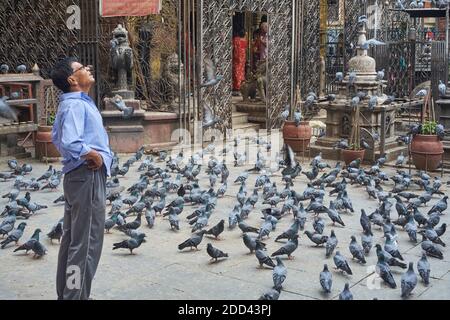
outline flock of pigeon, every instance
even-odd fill
[[[105,223],[105,233],[116,230],[125,234],[128,238],[113,244],[113,249],[127,249],[131,254],[145,242],[146,234],[143,230],[142,216],[149,229],[166,220],[173,233],[189,227],[192,235],[176,247],[180,250],[197,249],[206,236],[211,240],[220,239],[225,231],[239,228],[242,232],[242,243],[255,257],[257,267],[272,269],[273,287],[263,294],[259,299],[278,299],[287,276],[288,264],[281,257],[291,260],[299,245],[300,229],[306,237],[302,241],[324,249],[324,256],[332,259],[337,271],[352,275],[352,269],[365,264],[366,258],[375,252],[378,260],[376,268],[379,275],[390,288],[398,287],[390,268],[408,269],[401,278],[401,297],[408,297],[417,285],[419,275],[426,286],[430,281],[430,259],[443,259],[441,236],[446,232],[446,223],[439,223],[447,208],[448,197],[441,191],[442,181],[422,171],[413,176],[402,170],[390,176],[382,170],[386,159],[381,156],[372,167],[364,169],[358,159],[346,166],[338,162],[333,168],[323,161],[320,154],[313,159],[307,171],[295,159],[292,149],[285,144],[283,158],[277,156],[273,165],[259,149],[255,165],[232,178],[226,163],[214,155],[214,149],[211,145],[189,157],[185,156],[182,149],[175,157],[165,150],[145,155],[143,147],[122,164],[116,154],[111,171],[112,177],[107,183],[108,214]],[[16,219],[32,220],[37,211],[48,207],[31,201],[31,192],[46,189],[58,190],[63,175],[51,166],[40,178],[25,179],[32,169],[27,163],[20,166],[16,160],[8,160],[10,172],[0,173],[0,179],[14,182],[11,191],[2,197],[10,199],[1,214],[4,220],[0,222],[1,249],[5,249],[21,240],[27,222],[21,222],[15,227]],[[358,217],[348,193],[348,185],[359,187],[378,203],[377,209],[369,214],[362,208],[360,214],[361,234],[352,236],[347,246],[352,259],[358,261],[355,266],[350,264],[344,252],[336,249],[339,243],[334,230],[325,235],[326,219],[335,227],[346,228],[344,220]],[[417,276],[413,261],[404,261],[396,238],[401,231],[406,232],[411,242],[420,244],[424,254],[416,263]],[[35,257],[42,257],[47,251],[39,236],[41,229],[37,228],[30,239],[17,247],[14,251],[32,251]],[[276,235],[275,242],[283,241],[283,245],[275,250],[269,250],[268,241],[281,219],[292,219],[291,227]],[[318,287],[326,293],[330,293],[333,283],[333,274],[326,263],[319,275]],[[236,198],[234,208],[228,215],[227,224],[216,204],[225,196]],[[219,259],[229,259],[229,255],[210,241],[205,248],[213,263]],[[139,180],[127,188],[121,185],[120,179],[133,168],[141,173]],[[60,240],[63,230],[63,220],[59,219],[47,234],[50,241]],[[252,226],[245,222],[251,213],[261,215],[261,226]],[[295,188],[294,181],[303,175],[309,181],[302,190]],[[353,299],[348,282],[339,296],[340,299]],[[239,142],[237,138],[218,153],[226,154],[238,146]],[[229,182],[240,187],[235,196],[227,191]],[[270,150],[270,144],[256,137],[257,146]],[[379,229],[385,239],[383,245],[378,243],[374,235]],[[254,186],[249,185],[249,174],[257,174]],[[430,209],[423,209],[435,197],[440,198]],[[245,162],[238,162],[236,149],[234,167],[244,166]],[[328,203],[324,201],[325,195],[335,198]],[[60,196],[53,203],[64,202],[64,197]],[[264,209],[255,213],[257,203]],[[212,223],[217,214],[219,223]],[[25,196],[19,197],[20,191],[25,191]],[[188,205],[194,209],[185,212]],[[395,211],[398,219],[391,218]]]

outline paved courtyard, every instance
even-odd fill
[[[144,218],[140,230],[147,234],[146,242],[131,255],[128,250],[112,250],[113,244],[128,238],[116,229],[105,235],[102,258],[92,287],[92,298],[100,299],[255,299],[273,286],[271,269],[260,269],[255,256],[244,246],[239,228],[228,230],[228,216],[237,201],[235,196],[240,186],[232,182],[241,171],[252,166],[234,168],[231,164],[226,197],[219,199],[217,206],[209,221],[210,228],[222,219],[226,220],[226,228],[219,241],[205,236],[197,251],[178,250],[177,246],[189,237],[192,231],[185,217],[197,207],[186,205],[180,220],[180,232],[170,231],[168,219],[158,216],[152,229],[148,228]],[[360,209],[364,208],[368,214],[378,207],[378,201],[369,198],[364,188],[360,186],[347,186],[356,213],[341,215],[346,227],[334,226],[326,214],[321,214],[326,223],[324,234],[328,235],[334,229],[339,242],[337,248],[347,259],[353,272],[350,277],[332,269],[334,265],[332,257],[326,259],[324,247],[316,247],[300,230],[299,247],[294,253],[295,259],[289,261],[284,255],[283,260],[289,272],[279,299],[337,299],[346,282],[350,282],[350,289],[356,299],[400,299],[400,278],[405,270],[395,267],[391,267],[398,289],[391,289],[379,281],[375,273],[376,251],[373,247],[364,266],[352,260],[348,247],[351,235],[355,235],[359,244],[361,234]],[[41,240],[49,252],[40,259],[33,259],[32,254],[13,253],[13,244],[0,252],[0,299],[56,299],[55,286],[56,265],[59,246],[56,242],[52,245],[46,235],[52,227],[63,215],[63,204],[52,204],[62,193],[62,184],[57,191],[45,190],[31,193],[32,201],[50,206],[28,219],[22,242],[30,238],[35,228],[42,228]],[[420,279],[410,299],[450,299],[450,251],[448,246],[443,248],[444,260],[428,257],[431,267],[431,278],[429,286],[425,286]],[[397,227],[399,249],[406,262],[412,261],[417,274],[416,264],[421,255],[421,246],[410,242],[406,233]],[[292,213],[280,220],[276,228],[265,241],[269,254],[282,246],[284,241],[274,242],[275,237],[288,228],[293,221]],[[332,294],[322,294],[319,278],[324,263],[328,264],[333,276]],[[205,248],[208,242],[229,254],[229,258],[212,264]],[[262,204],[261,197],[245,223],[258,227],[262,224],[261,209],[268,206]],[[127,187],[136,182],[140,174],[137,170],[140,161],[131,166],[129,172],[124,178],[120,178],[121,185]],[[33,171],[25,178],[38,177],[49,167],[35,160],[27,159],[19,161],[33,164]],[[294,190],[301,193],[306,187],[306,177],[302,175],[295,180]],[[385,244],[380,227],[372,226],[374,233],[374,243]],[[8,193],[13,184],[13,179],[5,182],[0,181],[1,195]],[[200,175],[200,185],[206,189],[209,182],[204,172],[205,164]],[[257,174],[250,174],[247,189],[251,194]],[[0,172],[9,171],[5,157],[0,162]],[[283,190],[280,173],[271,178],[278,183],[278,190]],[[447,173],[442,180],[444,184],[441,190],[448,195],[449,191],[445,183],[450,177]],[[447,232],[440,238],[450,246],[450,232]],[[439,223],[450,222],[448,209]],[[313,231],[311,215],[304,229]],[[393,184],[391,180],[383,186],[385,190],[391,190]],[[394,207],[391,212],[392,221],[398,217]],[[121,155],[121,165],[126,161],[129,155]],[[0,210],[8,201],[0,198]],[[384,170],[391,175],[394,170],[385,166]],[[177,194],[171,193],[167,203],[175,198]],[[430,202],[430,207],[439,199],[435,196]],[[328,206],[330,198],[327,193],[324,203]],[[305,162],[302,167],[309,171],[309,165]],[[426,213],[427,208],[421,208],[422,212]]]

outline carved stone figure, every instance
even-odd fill
[[[266,89],[267,85],[266,76],[266,61],[264,60],[259,62],[256,73],[247,75],[247,79],[241,84],[241,92],[244,102],[248,102],[249,98],[253,100],[256,99],[257,92],[261,101],[265,102],[266,96]]]
[[[111,41],[111,47],[110,51],[111,59],[111,64],[113,72],[113,81],[115,82],[116,86],[119,91],[126,91],[130,89],[132,85],[133,54],[132,50],[129,45],[128,36],[128,32],[120,23],[117,28],[113,32],[113,38]]]
[[[179,65],[178,54],[174,53],[169,55],[166,60],[164,64],[163,72],[162,76],[166,92],[166,101],[170,105],[174,105],[177,98],[179,98],[179,75],[183,69],[183,65],[180,61]],[[184,88],[183,80],[181,80],[181,88]]]

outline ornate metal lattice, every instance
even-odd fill
[[[216,0],[210,1],[203,1],[202,8],[201,56],[202,62],[205,57],[220,61],[217,66],[218,72],[225,77],[216,87],[201,89],[201,101],[209,101],[214,107],[216,113],[224,122],[221,129],[231,128],[232,66],[232,21],[231,17],[232,11],[247,11],[267,13],[269,26],[269,53],[267,75],[268,79],[267,98],[268,129],[281,126],[277,119],[279,114],[289,100],[291,93],[290,77],[291,59],[291,45],[292,37],[291,33],[292,7],[292,0],[280,0],[276,1],[270,0],[242,0],[238,1]]]
[[[337,83],[334,81],[336,73],[344,71],[344,38],[343,36],[344,10],[343,0],[329,0],[321,5],[326,5],[327,17],[327,25],[325,50],[326,78],[326,93],[337,91]]]
[[[34,64],[37,63],[44,78],[48,78],[51,69],[60,56],[72,55],[76,55],[76,47],[78,44],[78,31],[69,29],[66,23],[71,14],[65,13],[69,6],[74,5],[78,5],[79,0],[62,0],[58,1],[46,0],[3,0],[0,6],[0,33],[2,36],[2,45],[0,45],[0,63],[5,63],[12,69],[21,64],[26,64],[29,73]]]
[[[299,70],[298,69],[299,74],[301,93],[303,98],[310,91],[318,92],[320,85],[320,20],[317,16],[320,11],[320,0],[309,0],[303,2],[302,12],[301,16],[303,20],[303,30],[301,30],[303,35],[301,53],[301,62]]]
[[[345,70],[348,71],[348,63],[351,58],[356,55],[356,50],[358,31],[358,18],[363,15],[366,15],[367,10],[366,6],[368,1],[360,0],[345,0],[344,7],[345,5],[345,12],[344,35],[345,47],[344,51],[345,59]]]

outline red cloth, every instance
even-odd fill
[[[245,79],[246,52],[248,43],[246,39],[238,37],[234,37],[233,40],[233,91],[239,91],[242,83]]]
[[[102,17],[127,16],[144,16],[152,14],[159,14],[161,9],[161,4],[160,0],[102,0],[100,3],[100,12]]]

